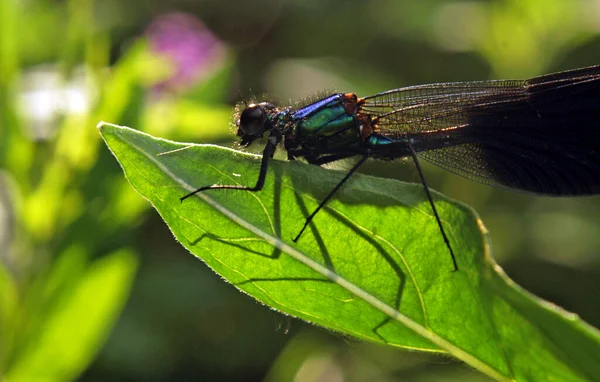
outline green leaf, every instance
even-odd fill
[[[2,372],[6,368],[7,356],[8,351],[12,348],[14,342],[16,322],[19,298],[17,285],[12,275],[0,260],[0,377]]]
[[[74,380],[89,364],[99,349],[120,312],[128,296],[137,265],[137,260],[130,251],[120,250],[95,261],[68,290],[63,290],[62,295],[56,296],[57,300],[55,307],[42,318],[43,322],[37,335],[32,337],[6,373],[6,379],[10,381],[59,381]]]
[[[434,193],[437,206],[457,256],[460,271],[454,273],[451,261],[421,186],[357,174],[319,214],[297,244],[292,242],[307,216],[345,174],[296,162],[271,161],[264,189],[255,193],[230,190],[212,190],[180,203],[179,198],[195,188],[216,183],[255,185],[260,163],[260,157],[214,146],[185,144],[155,138],[132,129],[101,123],[99,128],[104,139],[123,168],[132,186],[153,204],[179,241],[190,251],[236,287],[273,308],[359,339],[430,352],[447,352],[498,380],[586,380],[600,377],[600,335],[596,330],[572,315],[523,291],[508,278],[491,258],[485,228],[471,209]]]

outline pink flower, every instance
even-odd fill
[[[199,82],[217,65],[223,62],[225,48],[222,43],[200,20],[191,14],[181,13],[171,13],[159,17],[150,26],[145,33],[150,43],[151,49],[159,54],[167,57],[173,64],[173,75],[158,86],[159,90],[188,88]]]

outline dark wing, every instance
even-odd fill
[[[586,68],[552,74],[522,81],[510,80],[435,84],[398,89],[365,98],[361,111],[372,115],[378,128],[377,133],[401,141],[410,140],[420,156],[442,167],[466,177],[484,183],[547,195],[586,195],[600,193],[600,65]]]

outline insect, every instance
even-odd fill
[[[181,201],[197,193],[214,189],[234,189],[255,192],[263,188],[269,162],[278,146],[283,145],[289,160],[303,158],[310,164],[321,165],[349,157],[359,157],[358,161],[307,218],[301,230],[293,240],[297,241],[314,217],[361,165],[369,158],[383,159],[412,158],[442,235],[452,257],[454,268],[458,270],[456,258],[442,224],[419,162],[419,157],[467,178],[494,186],[553,196],[574,196],[600,193],[600,65],[541,76],[526,80],[502,80],[444,83],[405,87],[361,98],[353,93],[336,93],[299,109],[281,108],[266,102],[248,104],[239,116],[237,133],[244,147],[267,135],[258,178],[255,186],[223,185],[204,186],[182,197]]]

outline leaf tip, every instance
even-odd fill
[[[106,129],[110,129],[114,128],[118,129],[119,128],[123,128],[123,126],[121,126],[111,123],[103,121],[100,121],[96,126],[102,136],[106,131]]]

